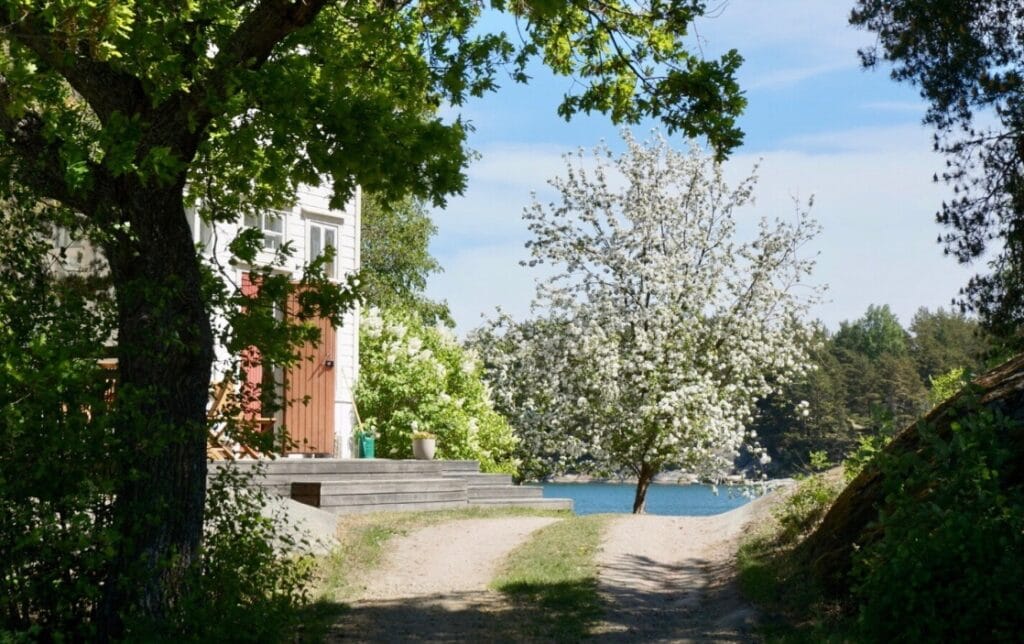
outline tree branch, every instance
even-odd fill
[[[3,140],[2,145],[14,153],[15,159],[6,162],[12,165],[10,176],[20,183],[37,191],[41,197],[51,198],[84,213],[92,212],[96,205],[91,194],[84,192],[72,192],[66,181],[64,170],[60,162],[59,142],[48,140],[43,136],[44,122],[40,115],[30,111],[20,118],[11,117],[7,108],[11,102],[9,87],[5,80],[0,79],[0,134]]]
[[[177,97],[189,116],[195,132],[201,132],[216,115],[215,105],[231,94],[230,79],[233,71],[259,69],[271,55],[275,46],[289,35],[311,24],[323,8],[337,0],[262,0],[249,14],[220,48],[213,61],[212,69],[189,94],[179,93]]]
[[[65,78],[74,90],[78,92],[90,105],[102,123],[106,123],[112,113],[116,111],[128,114],[145,107],[145,91],[140,80],[130,74],[118,70],[106,62],[94,60],[81,52],[62,47],[59,40],[34,13],[26,13],[23,18],[12,23],[2,32],[8,39],[21,45],[34,53],[44,65]]]

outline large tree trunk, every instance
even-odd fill
[[[122,540],[101,601],[100,627],[108,639],[120,637],[127,617],[161,623],[182,590],[186,574],[197,555],[202,532],[206,479],[206,410],[213,352],[213,343],[209,317],[203,298],[199,265],[183,207],[181,186],[153,189],[137,185],[126,186],[117,199],[122,219],[130,223],[129,232],[105,244],[118,303],[118,436],[124,462],[114,502],[114,525]]]
[[[797,555],[809,563],[814,575],[826,591],[839,595],[849,587],[848,578],[852,563],[852,555],[856,547],[865,545],[878,536],[872,526],[884,500],[884,475],[876,468],[868,465],[843,491],[831,507],[820,525],[800,546]],[[1024,353],[974,380],[975,392],[981,404],[1000,411],[1006,416],[1021,421],[1007,438],[1008,446],[1019,455],[1020,469],[1024,469]],[[890,453],[921,452],[928,459],[919,431],[922,422],[929,424],[943,436],[950,435],[952,421],[956,419],[958,404],[967,392],[962,392],[931,411],[927,416],[904,429],[885,449]],[[1022,479],[1023,470],[1011,474],[1014,480]]]
[[[639,468],[637,485],[635,495],[632,512],[635,514],[644,514],[646,506],[646,495],[653,477],[657,473],[655,469],[645,462]]]

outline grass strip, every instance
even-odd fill
[[[597,569],[595,557],[608,516],[593,515],[584,517],[571,517],[538,530],[529,540],[510,554],[501,571],[490,586],[511,597],[522,614],[521,622],[531,638],[552,639],[559,641],[575,641],[585,638],[602,613],[601,601],[597,592]]]
[[[335,602],[345,602],[355,597],[362,588],[362,580],[380,566],[389,541],[396,537],[405,536],[418,529],[454,520],[531,516],[571,517],[570,511],[557,511],[510,507],[504,508],[471,508],[422,512],[384,512],[340,517],[338,528],[338,545],[322,562],[317,593],[322,601]]]
[[[337,537],[339,542],[329,555],[320,559],[316,586],[312,593],[314,599],[304,610],[302,633],[296,633],[295,642],[323,642],[331,630],[349,609],[347,603],[355,598],[364,587],[363,581],[380,566],[391,539],[407,535],[417,529],[455,520],[525,516],[547,516],[561,518],[570,517],[572,512],[510,507],[484,508],[473,507],[464,509],[418,512],[383,512],[339,517]]]

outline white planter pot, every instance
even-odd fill
[[[434,458],[436,447],[436,439],[413,439],[412,445],[414,458],[420,460],[430,460]]]

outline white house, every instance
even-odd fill
[[[300,279],[303,264],[318,256],[330,245],[336,249],[334,265],[329,268],[329,276],[339,280],[358,270],[360,263],[360,230],[361,194],[359,189],[342,210],[330,209],[330,188],[302,186],[298,192],[295,206],[287,210],[273,210],[235,223],[210,226],[194,213],[189,217],[194,240],[210,258],[218,263],[222,274],[244,290],[259,288],[249,280],[249,267],[233,263],[228,244],[243,225],[263,230],[265,252],[256,261],[268,265],[275,258],[272,250],[289,241],[295,251],[288,264],[277,269]],[[358,333],[359,313],[357,308],[346,315],[340,328],[334,328],[328,320],[320,320],[321,342],[318,347],[306,346],[302,352],[313,361],[305,360],[287,372],[275,371],[273,380],[284,385],[283,395],[289,399],[308,399],[308,404],[293,404],[266,420],[268,425],[287,426],[290,438],[299,445],[287,455],[351,457],[355,455],[355,411],[352,392],[358,373]],[[70,239],[64,231],[56,230],[53,242],[62,259],[53,265],[61,274],[97,270],[97,254],[87,243]],[[249,382],[263,382],[263,368],[249,370]],[[218,358],[225,359],[224,348],[218,348]],[[214,374],[214,381],[221,381],[221,374]]]
[[[265,253],[256,260],[266,265],[274,258],[273,250],[290,241],[295,252],[287,264],[279,269],[299,279],[304,264],[320,255],[328,246],[336,248],[335,260],[328,270],[328,276],[339,280],[357,271],[360,265],[360,228],[361,194],[358,190],[342,210],[330,209],[330,188],[302,186],[298,191],[295,206],[286,210],[271,210],[236,223],[211,226],[195,215],[190,219],[195,242],[226,271],[228,277],[244,290],[258,288],[248,279],[249,267],[239,264],[232,265],[227,245],[242,225],[263,230]],[[333,328],[328,320],[320,321],[321,341],[318,347],[306,346],[303,353],[314,360],[304,360],[286,373],[276,372],[274,380],[285,384],[284,396],[289,399],[309,398],[307,404],[293,404],[278,412],[272,420],[275,426],[287,426],[290,439],[299,444],[290,455],[329,456],[347,458],[355,456],[355,411],[352,391],[358,375],[358,309],[346,315],[340,328]],[[249,370],[249,382],[263,382],[262,370]]]

